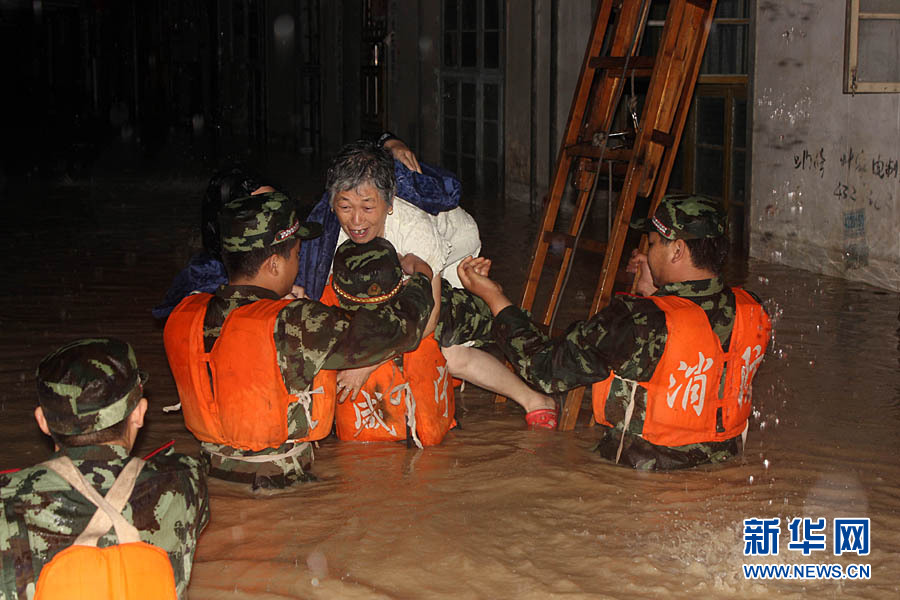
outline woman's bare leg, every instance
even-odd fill
[[[456,377],[493,392],[507,396],[524,408],[526,412],[542,409],[555,408],[555,403],[553,399],[532,389],[521,379],[490,353],[473,347],[454,345],[442,349],[451,374]]]

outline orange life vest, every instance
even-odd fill
[[[674,296],[648,297],[665,313],[667,333],[665,349],[650,380],[646,382],[629,382],[634,395],[637,387],[644,388],[646,395],[646,411],[641,436],[653,444],[672,447],[696,443],[728,440],[741,434],[744,430],[751,411],[751,382],[764,356],[772,325],[762,306],[743,290],[733,288],[736,301],[736,311],[728,352],[724,352],[719,339],[713,331],[703,309],[689,299]],[[592,401],[595,421],[613,427],[606,417],[606,407],[615,373],[611,373],[608,378],[592,386]],[[716,431],[716,413],[721,407],[723,431]],[[723,396],[718,396],[723,369],[726,369]],[[626,420],[630,419],[630,412],[626,410]]]
[[[131,494],[138,474],[145,462],[134,457],[126,466],[104,498],[86,482],[82,474],[67,457],[59,457],[43,464],[56,472],[97,507],[97,512],[73,545],[56,554],[40,571],[35,592],[35,600],[175,600],[177,596],[173,570],[168,555],[163,549],[141,541],[137,529],[122,517],[121,512]],[[98,540],[109,531],[110,527],[114,527],[119,544],[102,548],[96,546]]]
[[[335,418],[337,438],[346,441],[396,441],[405,439],[408,425],[414,441],[419,447],[439,444],[449,430],[455,426],[455,399],[452,381],[446,361],[434,336],[430,335],[423,338],[416,349],[402,355],[400,367],[392,360],[380,365],[370,376],[356,397],[337,404]],[[329,280],[320,299],[326,305],[338,306],[338,300]]]
[[[299,397],[289,394],[279,367],[273,332],[278,313],[290,300],[261,300],[236,308],[228,314],[211,352],[205,353],[202,326],[211,294],[194,294],[181,301],[168,318],[164,333],[165,348],[181,401],[186,426],[199,440],[251,451],[277,447],[288,441],[287,412],[289,403],[301,401],[306,412],[310,430],[308,435],[291,441],[311,441],[325,438],[331,431],[334,415],[334,372],[319,371],[310,389]],[[330,397],[325,390],[332,390]]]

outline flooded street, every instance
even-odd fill
[[[200,540],[190,590],[190,598],[545,598],[550,597],[707,598],[898,598],[900,590],[900,294],[756,261],[733,267],[741,283],[764,299],[773,318],[776,338],[755,381],[748,447],[742,457],[724,466],[669,473],[641,473],[603,463],[589,451],[598,431],[588,426],[587,400],[574,433],[525,432],[523,413],[514,403],[494,404],[492,396],[470,385],[457,398],[460,426],[441,445],[421,451],[392,444],[321,443],[313,470],[319,481],[276,493],[253,493],[241,485],[211,480],[212,520]],[[135,452],[142,455],[174,438],[178,451],[196,455],[198,446],[177,414],[164,414],[161,407],[178,401],[162,344],[162,328],[149,313],[200,240],[196,232],[200,198],[208,170],[168,177],[127,175],[96,180],[93,185],[11,187],[0,234],[5,266],[0,309],[0,469],[31,465],[49,456],[51,446],[34,424],[34,369],[43,355],[73,338],[95,335],[118,336],[132,343],[150,380],[145,392],[152,404]],[[517,300],[537,226],[526,205],[495,206],[487,201],[471,209],[480,224],[485,255],[495,259],[494,274]],[[871,564],[868,581],[745,581],[744,564]],[[871,554],[833,556],[831,523],[835,517],[871,518]],[[781,517],[780,555],[745,558],[743,519]],[[788,521],[794,517],[826,518],[827,548],[807,556],[788,548]],[[573,277],[569,285],[573,298],[557,321],[559,327],[586,313],[596,282],[595,278]],[[311,179],[286,188],[309,203],[321,188]]]

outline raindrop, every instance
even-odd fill
[[[750,475],[748,479],[748,483],[752,485],[754,481],[754,476],[752,475]]]
[[[307,556],[306,562],[309,569],[311,571],[315,578],[323,578],[327,576],[328,572],[327,558],[321,550],[315,550]]]
[[[763,464],[764,468],[767,469],[768,469],[770,465],[770,461],[768,459],[764,459]]]

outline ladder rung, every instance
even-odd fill
[[[606,56],[602,57],[592,57],[589,62],[590,66],[596,69],[618,69],[620,70],[625,68],[626,57],[617,57]],[[654,65],[655,58],[643,56],[632,56],[627,59],[629,71],[648,71],[648,76]]]
[[[545,243],[550,244],[556,242],[560,243],[567,248],[573,248],[575,237],[566,233],[550,231],[544,231],[542,239]],[[579,249],[581,249],[600,254],[603,254],[606,250],[606,243],[587,238],[581,238],[579,241]]]
[[[673,146],[675,142],[674,136],[668,133],[658,130],[654,129],[651,134],[651,141],[662,145],[668,148]]]
[[[566,153],[571,157],[600,158],[601,152],[601,148],[588,143],[583,143],[570,146],[566,148]],[[603,153],[603,159],[613,161],[630,162],[632,152],[630,148],[619,148],[613,149],[607,148]]]

